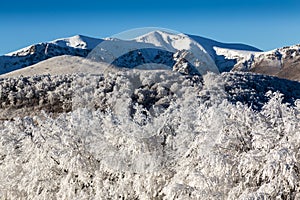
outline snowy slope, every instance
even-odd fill
[[[0,75],[0,78],[9,77],[27,76],[42,75],[48,75],[46,74],[54,75],[58,75],[78,73],[100,73],[107,69],[113,70],[111,65],[109,67],[107,63],[98,62],[94,62],[88,59],[83,58],[78,56],[62,55],[63,56],[58,56],[42,61],[38,63],[25,68],[18,69],[8,73]]]
[[[233,68],[236,63],[245,58],[243,57],[248,55],[246,54],[249,54],[257,52],[261,52],[261,50],[251,46],[243,44],[239,44],[223,43],[217,41],[202,37],[193,35],[187,35],[197,42],[202,45],[205,49],[211,56],[214,60],[216,64],[221,72],[225,71],[229,71]],[[237,56],[233,57],[228,56],[228,55],[232,54],[233,50],[235,52],[242,52],[242,54],[234,54]],[[222,51],[218,50],[222,49]]]
[[[200,43],[197,42],[190,38],[189,36],[181,34],[177,35],[178,34],[172,34],[160,31],[155,31],[142,36],[136,38],[135,41],[154,44],[156,46],[161,47],[171,52],[179,53],[184,52],[191,52],[185,59],[191,64],[197,68],[200,73],[207,71],[219,72],[218,65],[217,67],[215,63],[209,54]]]

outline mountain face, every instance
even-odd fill
[[[12,53],[4,55],[5,56],[0,56],[0,74],[8,73],[9,72],[23,68],[33,65],[42,61],[56,56],[65,55],[71,55],[75,56],[86,57],[90,51],[98,45],[102,40],[100,39],[96,39],[78,35],[73,37],[64,39],[60,39],[50,42],[42,43],[33,45]]]
[[[234,66],[233,71],[248,71],[263,74],[275,76],[287,79],[300,81],[300,45],[294,45],[296,46],[285,47],[273,50],[268,52],[254,53],[244,59],[242,59]]]

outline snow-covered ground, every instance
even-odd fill
[[[248,73],[226,73],[219,75],[209,73],[202,78],[181,75],[170,71],[156,70],[128,70],[126,71],[106,71],[101,74],[82,74],[51,76],[49,75],[0,79],[1,113],[7,113],[0,122],[0,196],[5,199],[236,199],[299,199],[299,185],[300,111],[300,91],[299,83],[266,76],[256,75]]]

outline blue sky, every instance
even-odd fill
[[[178,1],[164,0],[137,0],[117,1],[113,0],[107,1],[82,1],[75,0],[71,1],[55,0],[50,1],[16,0],[5,0],[0,3],[0,54],[8,53],[31,44],[79,34],[95,37],[106,37],[129,29],[143,27],[162,27],[172,29],[181,32],[203,36],[224,42],[244,43],[255,46],[264,50],[268,50],[279,47],[300,43],[300,0],[250,0],[220,0],[196,1],[184,0]]]

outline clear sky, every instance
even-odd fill
[[[0,55],[25,47],[31,44],[79,34],[95,37],[107,37],[112,35],[129,29],[141,27],[162,27],[172,29],[181,32],[203,36],[223,42],[243,43],[255,46],[264,50],[270,50],[279,47],[300,43],[300,0],[206,0],[208,1],[197,0],[193,1],[189,0],[125,0],[121,1],[111,0],[107,1],[95,0],[80,0],[65,1],[63,0],[2,0],[0,4]]]

